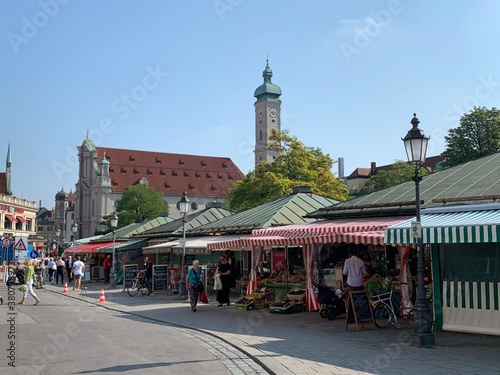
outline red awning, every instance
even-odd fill
[[[7,214],[4,215],[13,223],[17,223],[17,222],[16,218],[13,215]]]
[[[92,243],[75,246],[74,247],[70,246],[71,247],[66,248],[65,253],[68,255],[73,255],[94,254],[99,249],[107,246],[112,245],[112,242],[102,242],[100,243]]]
[[[15,220],[16,219],[22,223],[27,223],[28,220],[23,217],[19,216],[16,216]]]

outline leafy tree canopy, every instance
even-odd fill
[[[500,151],[500,111],[495,108],[489,109],[482,107],[475,107],[468,113],[463,115],[460,120],[460,125],[456,128],[450,129],[445,137],[446,147],[442,155],[444,159],[443,164],[445,167],[449,167],[480,158]]]
[[[330,156],[324,153],[318,148],[307,147],[295,137],[284,131],[275,131],[270,137],[268,147],[278,152],[278,155],[272,163],[262,162],[242,180],[236,182],[229,188],[226,202],[229,209],[237,212],[249,209],[280,198],[292,192],[293,187],[301,185],[311,186],[313,193],[341,201],[348,199],[348,188],[342,184],[342,180],[333,176],[332,169],[334,163]]]
[[[415,166],[401,160],[397,160],[392,166],[392,170],[380,170],[374,175],[369,178],[362,189],[361,193],[366,194],[403,183],[412,180],[415,174]],[[421,168],[420,175],[424,176],[427,172],[426,168]]]
[[[128,225],[135,222],[141,222],[158,217],[160,213],[168,212],[168,206],[161,193],[145,184],[137,184],[135,185],[130,185],[123,194],[117,205],[118,226],[121,227]],[[107,222],[109,226],[109,220]]]

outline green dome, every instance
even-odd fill
[[[271,82],[272,75],[272,71],[269,66],[267,59],[266,61],[266,66],[263,72],[264,83],[257,88],[254,93],[254,97],[256,97],[257,101],[272,100],[279,100],[279,96],[283,93],[282,92],[279,86]]]

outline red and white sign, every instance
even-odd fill
[[[15,237],[14,245],[13,250],[18,251],[27,251],[28,249],[28,238],[26,237]]]

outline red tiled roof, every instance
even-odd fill
[[[121,149],[97,147],[97,164],[99,165],[105,154],[109,164],[111,184],[114,192],[124,192],[128,186],[138,183],[142,178],[147,178],[149,186],[165,195],[180,195],[185,190],[189,194],[215,197],[223,195],[232,183],[245,177],[238,167],[229,158],[223,157],[204,156]]]
[[[357,167],[346,179],[363,178],[367,178],[371,177],[371,168],[365,168]],[[424,166],[429,172],[433,172],[435,169],[437,164],[443,161],[443,158],[440,154],[435,156],[427,157]],[[392,170],[393,163],[388,165],[376,166],[376,171],[385,170]]]

